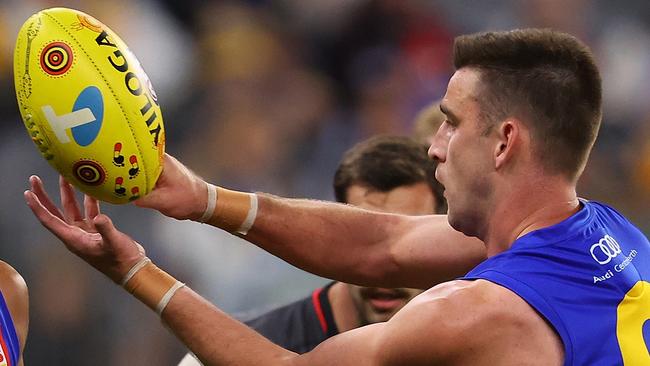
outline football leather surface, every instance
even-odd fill
[[[18,35],[14,52],[14,73],[16,94],[22,118],[29,135],[43,157],[67,180],[85,193],[103,201],[118,204],[126,203],[146,195],[152,190],[161,172],[165,141],[163,121],[156,94],[140,63],[117,34],[96,19],[79,11],[63,8],[51,8],[36,13],[25,22]]]

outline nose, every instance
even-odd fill
[[[433,136],[430,148],[429,147],[428,153],[429,157],[439,163],[445,162],[446,160],[447,148],[449,140],[449,135],[447,132],[446,123],[443,123],[440,127],[435,135]]]

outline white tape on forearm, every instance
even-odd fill
[[[144,257],[133,266],[127,273],[122,280],[120,284],[123,288],[129,280],[141,269],[148,263],[152,261],[148,257]]]
[[[157,303],[156,310],[157,314],[160,316],[165,308],[168,304],[175,293],[176,291],[185,286],[185,284],[179,281],[177,281],[164,295],[158,304]]]
[[[202,216],[199,220],[200,222],[204,223],[210,219],[213,215],[215,210],[217,199],[217,190],[215,186],[206,182],[207,186],[208,194],[207,205],[205,210]]]
[[[250,207],[247,216],[245,220],[237,231],[239,234],[246,235],[253,225],[255,221],[257,215],[258,209],[258,199],[257,194],[250,194]]]

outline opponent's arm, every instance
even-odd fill
[[[337,203],[309,200],[286,199],[264,194],[257,194],[258,207],[254,223],[244,238],[271,253],[309,272],[347,282],[370,286],[427,288],[434,284],[463,274],[486,257],[484,244],[476,239],[467,237],[451,228],[443,215],[417,217],[373,212]],[[170,217],[199,221],[209,205],[207,184],[174,158],[166,154],[163,172],[153,192],[136,202],[138,206],[153,208]],[[248,209],[245,205],[248,194],[219,190],[215,212],[206,221],[212,225],[231,231],[236,231],[239,225],[247,217]]]
[[[25,363],[22,356],[28,332],[29,314],[29,309],[28,290],[25,282],[21,275],[12,267],[6,263],[0,260],[0,288],[10,313],[18,337],[20,349],[20,360],[18,365],[21,366]]]

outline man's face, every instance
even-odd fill
[[[387,192],[378,192],[359,185],[351,185],[347,191],[347,199],[350,204],[370,210],[411,215],[424,215],[433,214],[436,203],[435,199],[428,184],[423,182],[408,186],[401,186]],[[356,307],[362,325],[387,321],[410,300],[421,292],[421,290],[403,288],[391,289],[364,287],[346,284]]]
[[[439,161],[436,171],[436,177],[445,187],[445,196],[448,202],[448,219],[451,226],[467,235],[476,236],[484,232],[487,213],[490,208],[490,200],[493,190],[490,180],[494,170],[493,150],[495,145],[492,132],[486,133],[486,124],[483,118],[478,100],[479,72],[470,68],[464,68],[457,71],[450,80],[446,94],[441,103],[441,109],[447,117],[434,137],[428,154]]]

